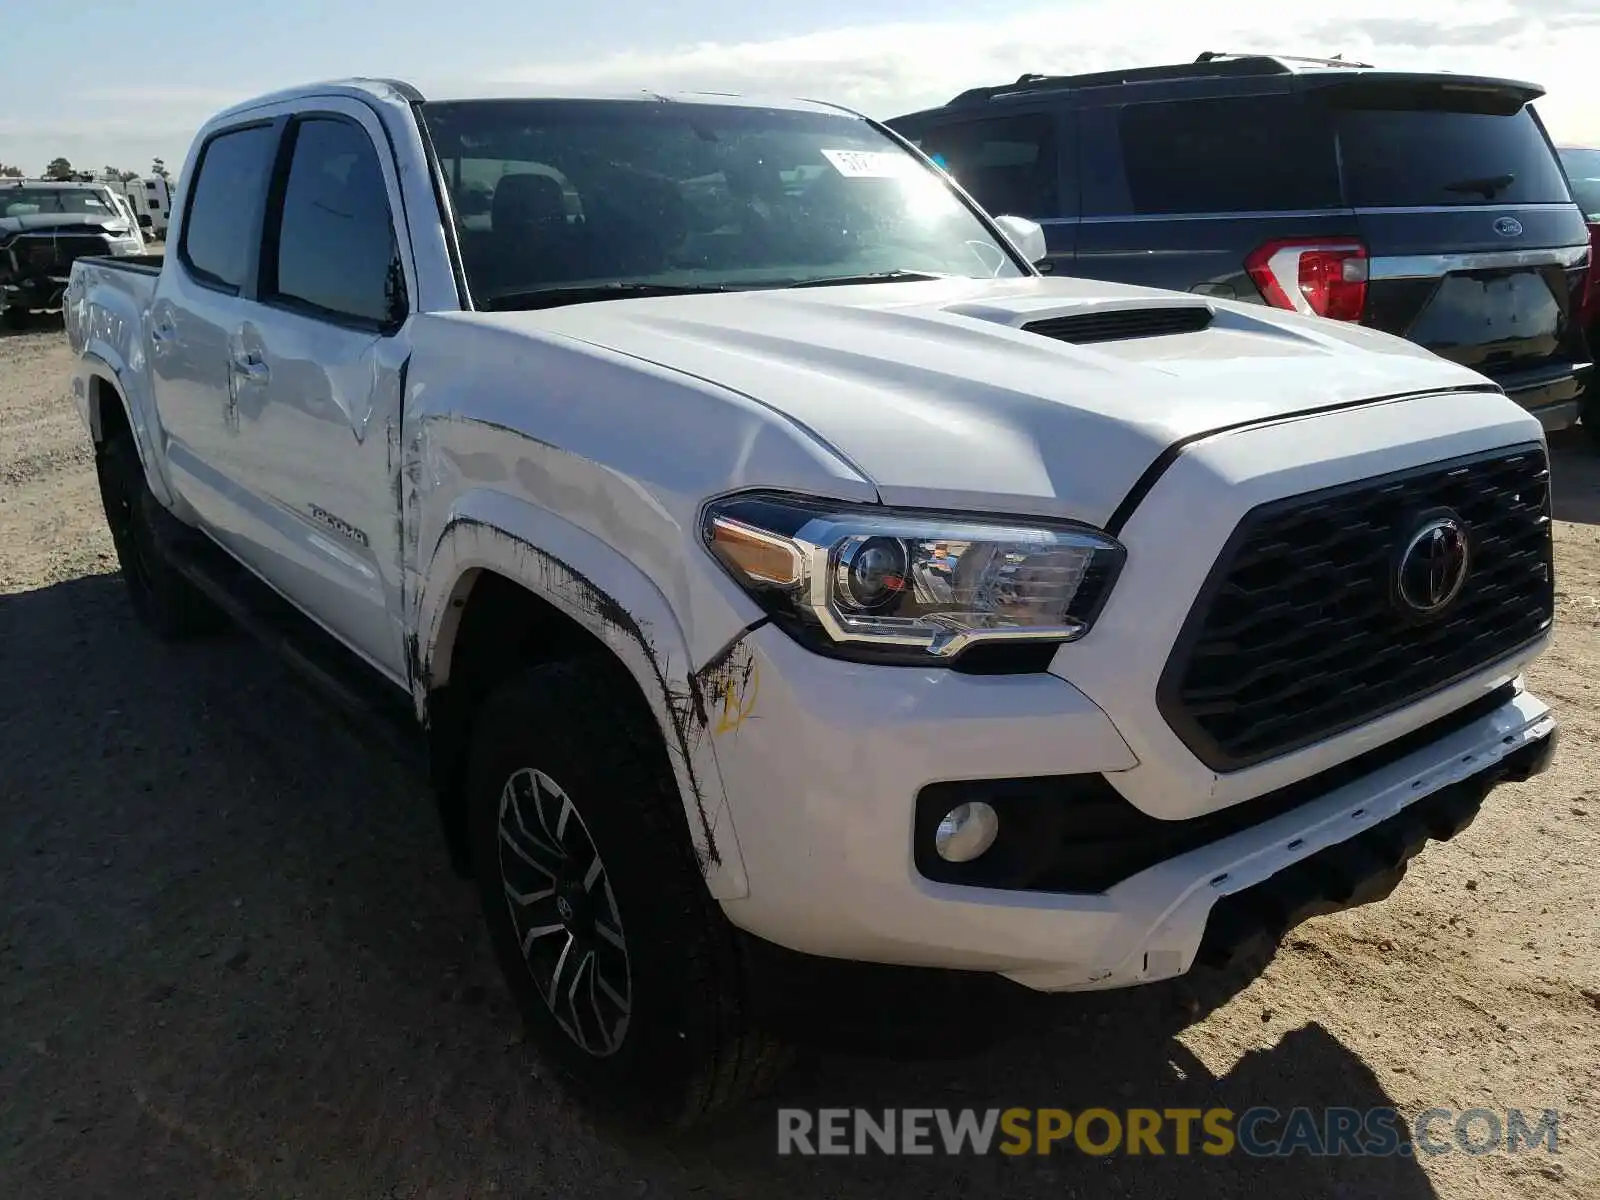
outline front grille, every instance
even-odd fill
[[[1553,596],[1548,467],[1543,448],[1528,444],[1266,504],[1245,515],[1192,609],[1160,681],[1157,704],[1171,727],[1200,760],[1217,771],[1235,770],[1295,750],[1390,713],[1499,661],[1543,635],[1553,620]],[[1466,524],[1472,562],[1466,584],[1450,606],[1430,620],[1406,614],[1394,593],[1398,556],[1413,531],[1438,510],[1450,510]]]
[[[1140,309],[1106,311],[1044,319],[1026,324],[1022,328],[1028,332],[1074,344],[1086,344],[1196,332],[1206,329],[1214,317],[1209,306],[1192,304]]]
[[[78,257],[106,255],[108,247],[104,237],[93,235],[24,235],[13,242],[12,249],[19,270],[46,273],[64,273]]]

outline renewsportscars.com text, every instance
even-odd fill
[[[779,1109],[777,1148],[780,1155],[1043,1155],[1061,1153],[1146,1155],[1366,1156],[1516,1153],[1527,1149],[1559,1154],[1559,1114],[1553,1110],[1429,1109],[1409,1118],[1392,1108],[1252,1108],[1239,1113],[1224,1108],[1016,1109]]]

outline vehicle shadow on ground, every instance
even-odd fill
[[[1600,525],[1600,450],[1592,448],[1583,429],[1571,429],[1550,435],[1553,512],[1558,520]]]
[[[28,314],[18,325],[15,318],[0,318],[0,339],[39,333],[64,333],[64,316],[60,310]]]
[[[99,575],[0,599],[0,912],[0,1093],[0,1173],[10,1194],[88,1197],[225,1194],[785,1197],[982,1196],[1240,1196],[1421,1198],[1436,1194],[1413,1158],[1178,1156],[1094,1157],[1064,1147],[1048,1158],[778,1158],[775,1109],[833,1107],[1274,1108],[1390,1105],[1383,1082],[1321,1025],[1247,1014],[1275,1034],[1221,1070],[1210,1070],[1177,1035],[1246,980],[1215,975],[1131,992],[1026,999],[1003,1011],[928,998],[925,1016],[946,1029],[944,1058],[830,1054],[804,1064],[773,1096],[689,1137],[643,1138],[597,1127],[568,1104],[525,1046],[483,937],[471,889],[448,872],[428,798],[342,731],[262,650],[237,635],[181,648],[157,645],[132,621],[118,577]]]

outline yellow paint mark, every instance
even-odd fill
[[[759,663],[752,662],[747,685],[741,691],[737,682],[731,678],[724,683],[720,716],[713,733],[721,734],[738,728],[752,713],[759,691]]]

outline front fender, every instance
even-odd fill
[[[557,515],[502,492],[474,491],[456,500],[423,576],[415,627],[422,652],[413,670],[414,697],[423,716],[427,693],[449,680],[449,650],[462,580],[475,570],[490,570],[518,583],[565,613],[606,645],[636,680],[659,725],[669,752],[690,835],[711,895],[718,900],[740,899],[748,894],[748,883],[712,743],[701,681],[695,677],[684,631],[662,593],[647,576],[610,546]]]

